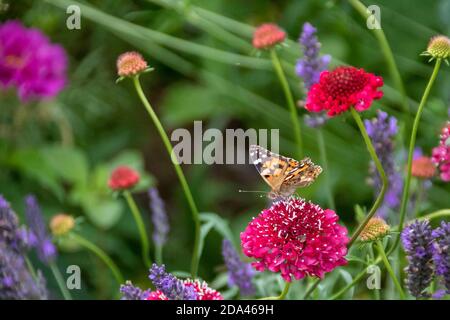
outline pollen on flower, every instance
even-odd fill
[[[253,46],[258,49],[265,49],[270,48],[284,41],[286,37],[286,33],[279,27],[275,24],[271,23],[265,23],[258,27],[255,31],[253,37]]]
[[[136,52],[127,52],[120,55],[117,60],[117,71],[119,76],[124,77],[131,77],[136,75],[148,69],[148,65],[142,56],[142,55]]]
[[[348,240],[347,229],[337,223],[339,218],[334,211],[328,209],[324,210],[318,206],[299,198],[291,197],[291,198],[273,203],[271,207],[262,211],[260,215],[253,219],[241,235],[241,244],[244,254],[257,260],[251,264],[259,271],[269,270],[273,272],[280,272],[282,277],[289,282],[294,278],[301,279],[308,275],[322,278],[326,272],[329,272],[338,266],[347,264],[346,258]]]
[[[335,116],[353,107],[358,111],[363,111],[369,108],[374,100],[380,99],[384,93],[377,89],[383,85],[383,79],[380,77],[357,68],[353,67],[341,66],[332,71],[323,71],[320,76],[319,82],[313,85],[308,93],[305,107],[308,111],[315,112],[327,111],[328,116]]]
[[[390,228],[383,219],[378,217],[373,217],[375,218],[371,218],[360,234],[359,239],[363,242],[367,242],[379,240],[389,233],[390,229]]]
[[[136,185],[140,179],[139,173],[134,170],[126,166],[118,166],[112,173],[110,177],[108,182],[108,186],[113,190],[122,190],[129,189]]]
[[[438,35],[431,38],[428,45],[427,50],[424,55],[428,55],[433,58],[442,59],[446,59],[450,57],[450,39],[447,37],[442,35]]]
[[[431,158],[426,156],[422,156],[413,160],[412,165],[412,174],[413,176],[418,178],[427,179],[431,178],[435,175],[436,171],[436,167]]]
[[[66,234],[71,230],[72,230],[75,225],[75,221],[73,217],[69,215],[61,213],[56,215],[51,219],[50,224],[50,229],[53,235],[58,236],[60,236]]]

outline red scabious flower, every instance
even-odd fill
[[[219,292],[215,290],[210,288],[206,282],[201,282],[198,280],[193,281],[189,279],[184,281],[185,286],[192,286],[197,294],[197,300],[223,300],[223,296]],[[148,295],[146,300],[170,300],[159,290],[157,290],[152,292]]]
[[[291,198],[273,203],[271,207],[262,211],[260,215],[253,219],[241,235],[241,244],[244,254],[258,260],[251,264],[259,271],[269,270],[273,272],[280,272],[282,277],[289,282],[294,278],[301,279],[308,275],[322,278],[325,272],[329,272],[338,266],[348,263],[344,257],[347,252],[347,245],[349,241],[346,228],[337,223],[339,218],[334,211],[328,209],[324,210],[317,205],[292,196]]]
[[[139,173],[129,167],[125,166],[118,166],[112,173],[108,182],[108,186],[113,190],[119,190],[130,189],[138,183],[140,178]]]
[[[438,167],[440,174],[441,179],[446,182],[450,181],[450,122],[448,122],[442,131],[440,138],[440,144],[432,150],[432,160]]]
[[[265,23],[258,27],[255,31],[253,35],[253,46],[258,49],[265,49],[270,48],[284,41],[286,37],[286,33],[280,28],[276,24],[270,23]]]
[[[426,179],[432,178],[435,174],[436,170],[436,166],[435,165],[430,157],[422,156],[413,160],[412,165],[412,176],[419,178]]]
[[[315,112],[327,111],[328,116],[335,116],[353,107],[358,111],[363,111],[369,108],[373,101],[381,98],[383,95],[383,91],[376,90],[383,85],[383,78],[367,72],[363,69],[358,69],[354,67],[341,66],[331,71],[326,70],[321,73],[319,82],[313,85],[308,93],[305,107],[308,111]]]

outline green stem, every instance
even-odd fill
[[[382,186],[380,192],[373,205],[366,217],[364,221],[359,225],[357,229],[352,236],[348,245],[348,249],[352,246],[366,225],[376,212],[384,200],[384,196],[388,187],[388,181],[386,175],[379,159],[374,148],[370,138],[368,135],[359,113],[353,108],[351,108],[351,113],[356,122],[358,127],[365,142],[368,150],[379,174],[382,182]]]
[[[138,208],[131,194],[127,189],[123,193],[126,200],[131,211],[138,229],[139,234],[141,239],[141,243],[142,257],[146,267],[150,268],[151,264],[150,251],[149,241],[144,222],[143,223],[142,217]]]
[[[70,293],[67,289],[65,282],[62,275],[59,270],[56,264],[53,261],[49,263],[49,266],[57,283],[60,290],[65,300],[72,300],[71,294]]]
[[[321,280],[322,279],[316,279],[314,283],[308,288],[307,289],[305,293],[302,298],[304,300],[305,300],[312,294],[319,284]]]
[[[27,267],[31,274],[34,280],[38,279],[37,278],[37,274],[35,269],[28,256],[26,255],[24,256]]]
[[[180,165],[176,160],[172,158],[173,154],[173,149],[170,141],[158,117],[151,106],[142,89],[138,76],[133,78],[134,86],[140,98],[158,131],[170,157],[171,157],[177,175],[191,210],[192,216],[195,226],[195,236],[191,264],[191,276],[196,279],[198,268],[198,254],[200,235],[200,216],[188,184]]]
[[[290,282],[286,282],[283,290],[279,296],[266,297],[264,298],[258,299],[261,300],[284,300],[289,291],[291,283]]]
[[[360,131],[369,153],[373,161],[380,176],[382,182],[382,186],[380,192],[373,205],[363,222],[359,225],[354,233],[351,238],[348,245],[348,250],[353,245],[362,231],[366,225],[376,212],[384,200],[384,196],[388,187],[388,181],[386,175],[379,159],[374,148],[370,138],[368,135],[362,120],[358,112],[353,108],[349,109]],[[307,290],[304,296],[304,299],[308,298],[318,285],[322,279],[317,279],[315,283]]]
[[[301,134],[301,130],[298,117],[297,108],[295,104],[294,99],[287,80],[279,59],[275,49],[270,50],[273,65],[285,95],[288,106],[290,111],[291,121],[294,128],[294,136],[297,144],[298,150],[298,155],[300,159],[303,153],[302,148],[303,150]]]
[[[450,216],[450,209],[442,209],[437,211],[436,211],[418,218],[420,220],[426,219],[428,220],[432,220],[436,218],[447,216]]]
[[[76,233],[70,232],[70,237],[74,240],[80,245],[89,250],[96,255],[108,266],[117,282],[119,285],[124,283],[125,281],[118,267],[108,255],[101,249],[96,245],[87,239]]]
[[[385,266],[393,281],[395,286],[400,294],[400,297],[403,301],[405,298],[405,294],[399,281],[396,276],[388,259],[385,252],[383,245],[380,240],[377,240],[376,245],[377,250]]]
[[[435,65],[434,69],[427,85],[424,92],[418,108],[417,113],[415,117],[411,134],[408,156],[407,169],[406,177],[403,189],[402,200],[400,209],[399,232],[392,247],[388,250],[387,254],[388,256],[394,251],[398,244],[400,239],[400,233],[402,232],[404,223],[409,196],[410,186],[412,174],[412,166],[413,156],[417,134],[422,113],[430,92],[434,82],[437,76],[441,63],[441,59],[437,59]]]
[[[375,260],[375,256],[374,252],[373,247],[372,245],[369,246],[370,260],[370,264],[372,264],[373,265]],[[375,300],[379,300],[381,299],[380,290],[375,288],[374,290],[374,294]]]
[[[330,208],[330,209],[335,210],[336,207],[333,195],[333,193],[330,179],[328,167],[327,155],[325,141],[322,130],[318,128],[317,134],[318,138],[319,150],[324,173],[325,175],[325,179],[327,190],[328,204]]]
[[[163,249],[162,245],[156,245],[155,248],[155,259],[158,265],[161,265],[163,262],[162,253],[162,249]]]
[[[409,115],[409,110],[408,99],[406,93],[405,87],[402,80],[400,73],[394,58],[392,51],[385,35],[382,28],[375,28],[371,30],[374,34],[380,46],[382,52],[386,61],[392,78],[397,89],[400,93],[402,98],[402,107],[406,117]],[[348,0],[351,5],[358,11],[360,15],[366,19],[371,15],[367,8],[361,1],[357,0]],[[378,22],[381,27],[380,21]]]

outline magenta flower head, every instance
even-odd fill
[[[335,116],[348,110],[352,107],[359,112],[369,109],[373,101],[382,98],[383,92],[378,90],[383,84],[383,79],[380,77],[361,69],[350,66],[342,66],[331,71],[325,70],[320,75],[319,82],[313,84],[308,93],[305,108],[311,112],[319,112],[326,111],[329,116]]]
[[[443,129],[440,137],[440,141],[439,145],[432,150],[432,159],[433,163],[437,166],[439,171],[440,177],[443,181],[448,182],[450,181],[450,123],[449,121]]]
[[[292,196],[291,198],[273,203],[271,207],[262,211],[260,215],[253,219],[241,235],[241,244],[244,254],[257,260],[251,264],[259,271],[267,269],[273,272],[280,272],[282,277],[289,282],[294,278],[301,279],[308,275],[322,278],[326,272],[330,272],[338,266],[348,263],[344,257],[347,252],[348,235],[346,228],[338,224],[338,217],[334,211],[328,209],[324,210],[317,205]]]
[[[62,90],[66,83],[67,56],[64,50],[61,46],[53,44],[50,41],[40,30],[32,28],[31,29],[24,27],[19,21],[8,21],[0,25],[0,89],[16,88],[20,99],[24,102],[34,99],[40,99],[51,98],[55,96]]]

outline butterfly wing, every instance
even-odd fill
[[[261,176],[272,189],[273,191],[278,192],[286,176],[286,173],[292,161],[296,162],[298,161],[293,160],[272,152],[260,146],[256,145],[250,145],[250,158],[253,163]]]
[[[322,172],[322,168],[319,166],[314,164],[309,158],[305,158],[299,162],[297,166],[288,171],[283,183],[280,187],[281,194],[290,194],[294,193],[296,189],[302,187],[306,187],[312,184],[316,179],[318,175]]]

